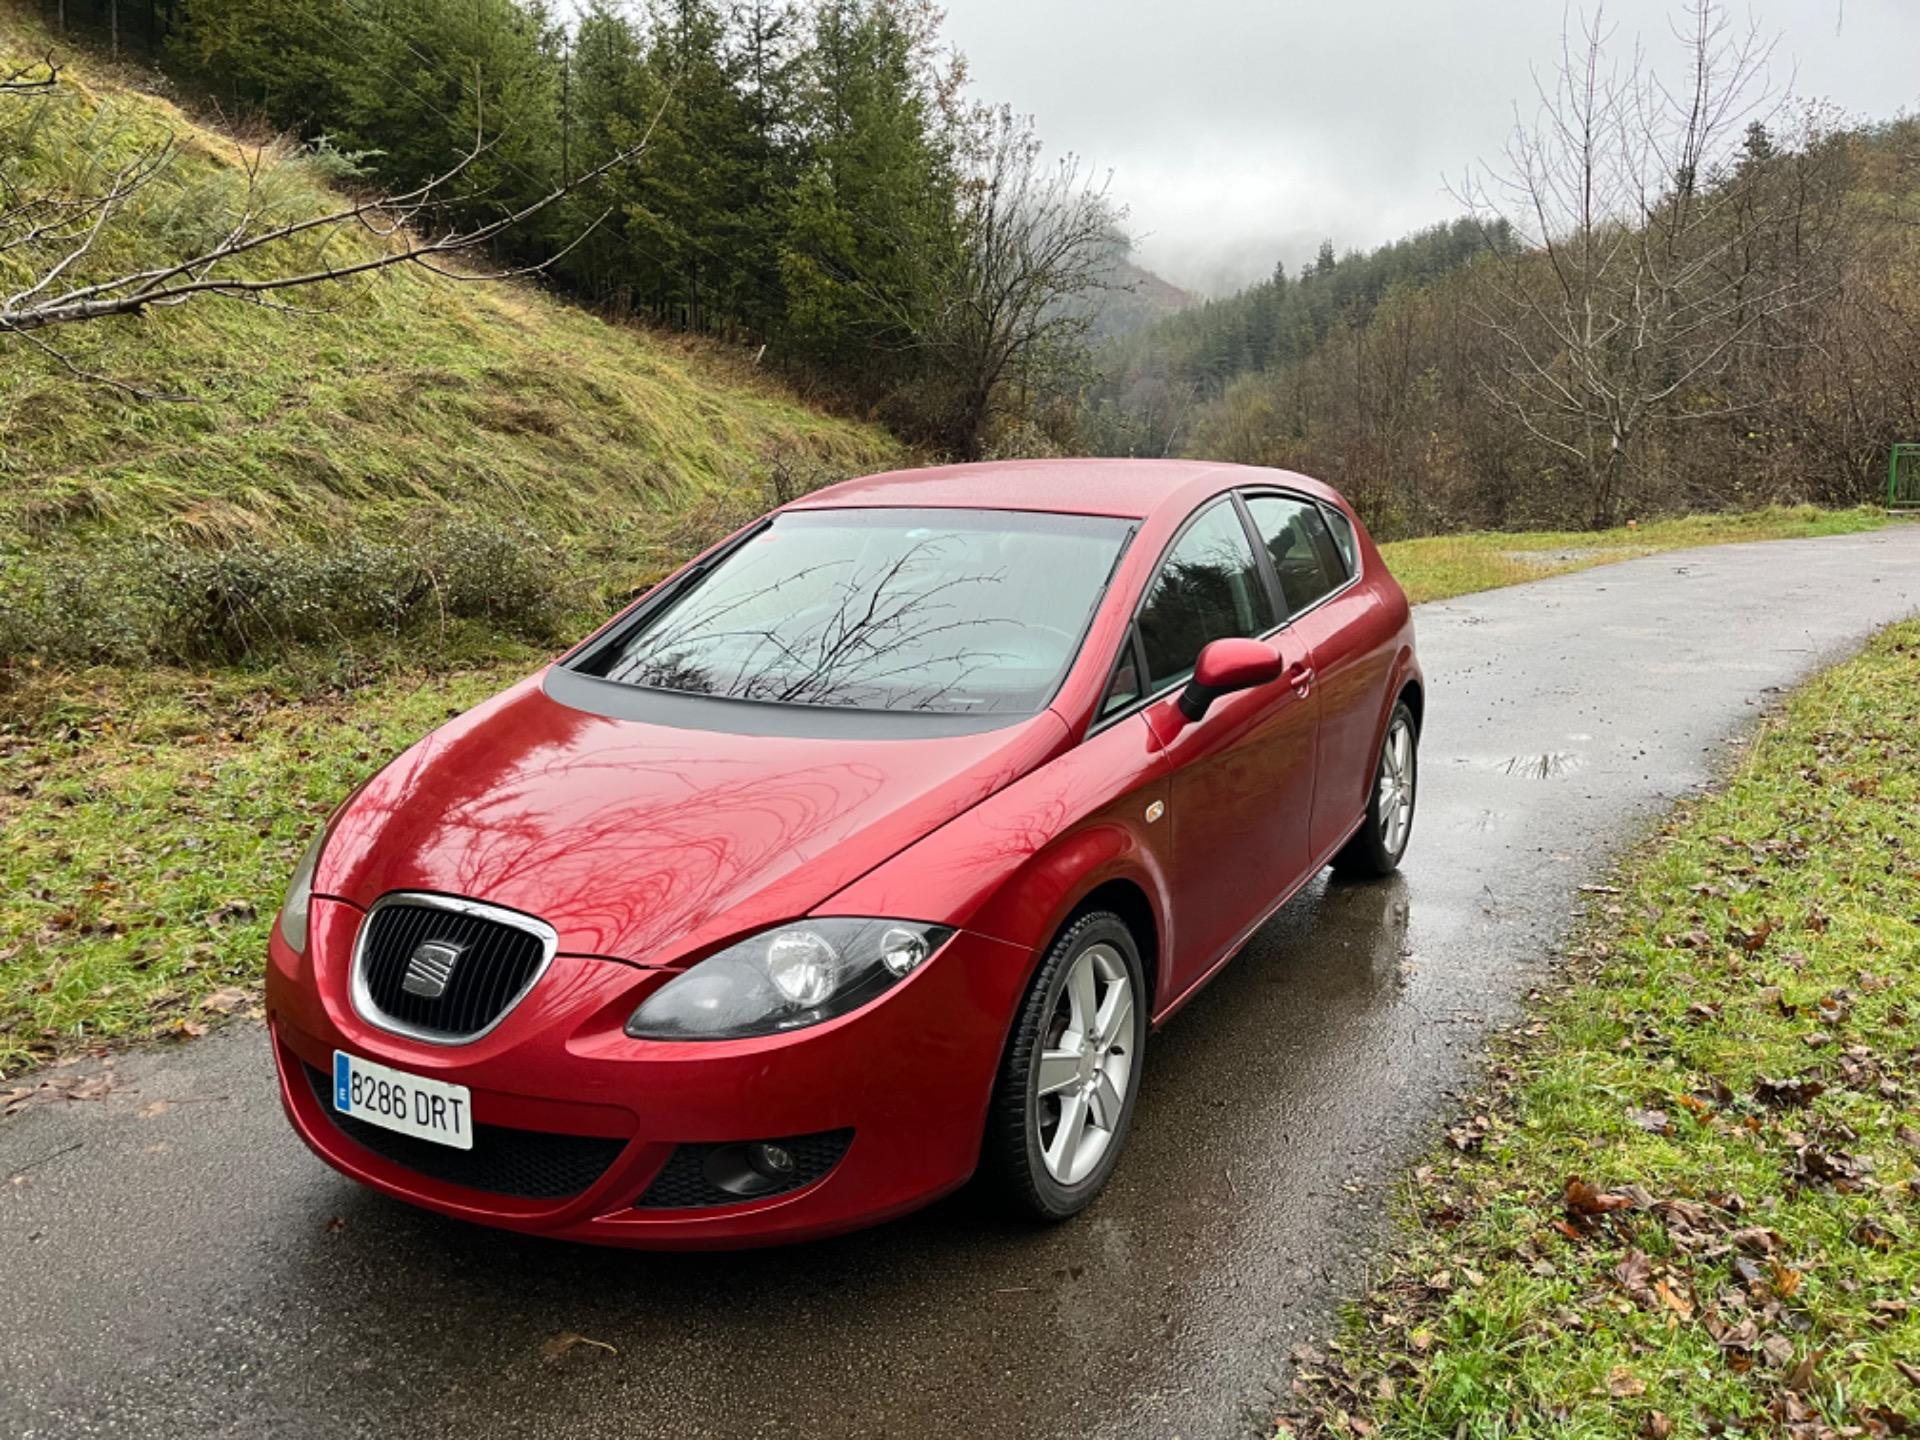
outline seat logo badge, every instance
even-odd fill
[[[406,993],[426,999],[438,999],[445,992],[453,971],[465,950],[465,945],[429,939],[417,945],[410,955],[401,988]]]
[[[1165,812],[1165,804],[1157,799],[1146,808],[1145,816],[1148,823],[1157,822]]]

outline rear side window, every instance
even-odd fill
[[[1289,614],[1298,614],[1346,582],[1348,574],[1346,563],[1319,507],[1307,501],[1276,495],[1250,496],[1247,503],[1256,527],[1272,558]]]
[[[1216,502],[1189,527],[1169,553],[1140,613],[1139,628],[1146,657],[1149,687],[1156,690],[1191,673],[1201,648],[1217,638],[1254,636],[1272,628],[1276,621],[1246,530],[1230,500]]]
[[[1346,573],[1349,578],[1359,572],[1359,561],[1356,536],[1351,520],[1341,511],[1329,505],[1322,505],[1322,512],[1331,528],[1334,540],[1346,565]]]

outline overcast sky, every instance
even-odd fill
[[[1370,247],[1457,212],[1443,186],[1475,159],[1496,156],[1511,128],[1515,100],[1534,108],[1532,68],[1557,56],[1563,11],[1558,0],[948,0],[948,35],[968,57],[978,94],[1034,114],[1049,146],[1078,152],[1114,172],[1114,193],[1129,205],[1142,261],[1178,283],[1201,289],[1230,289],[1269,271],[1277,258],[1294,268],[1330,236],[1339,249]],[[1920,100],[1920,0],[1753,0],[1751,15],[1781,39],[1776,71],[1801,94],[1828,98],[1854,114],[1886,119]],[[1605,13],[1621,32],[1673,53],[1668,0],[1612,0]]]

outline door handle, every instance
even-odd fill
[[[1298,661],[1288,668],[1285,678],[1299,697],[1304,698],[1309,694],[1316,677],[1315,669],[1308,662]]]

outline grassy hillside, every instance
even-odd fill
[[[251,604],[269,561],[335,613],[391,619],[404,593],[355,594],[352,584],[418,591],[423,548],[429,588],[457,594],[466,578],[491,587],[496,579],[443,574],[464,553],[507,568],[498,589],[548,591],[572,605],[646,581],[698,530],[761,507],[775,465],[815,477],[875,467],[898,458],[896,445],[878,429],[823,416],[731,354],[608,325],[521,284],[460,283],[412,268],[288,295],[298,314],[213,298],[135,319],[94,322],[47,333],[81,368],[187,399],[147,401],[83,379],[20,339],[0,340],[0,649],[61,659],[228,654],[274,638],[297,602],[265,592],[252,636],[196,636],[198,592],[211,586]],[[180,148],[160,181],[139,196],[73,278],[84,281],[187,253],[225,229],[248,199],[241,145],[77,56],[51,96],[0,96],[0,167],[20,187],[74,194],[98,188],[101,173],[170,138]],[[333,157],[280,155],[252,201],[288,218],[338,206]],[[0,8],[0,71],[44,51],[49,40],[28,17]],[[353,583],[324,561],[350,535],[367,545]],[[0,288],[21,288],[31,251],[0,252]],[[334,239],[325,254],[338,262],[381,242],[359,234]],[[289,268],[318,258],[318,246],[261,264]]]

